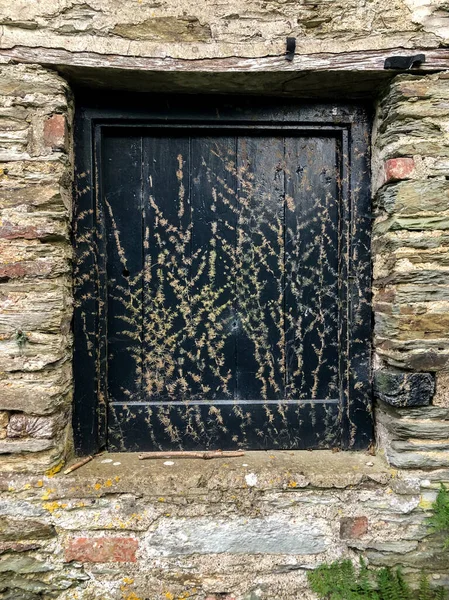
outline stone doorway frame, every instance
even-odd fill
[[[350,91],[357,98],[378,98],[373,137],[373,194],[377,214],[374,226],[375,389],[379,402],[376,420],[379,446],[394,467],[440,467],[449,465],[449,451],[441,440],[447,437],[447,372],[448,353],[446,322],[437,305],[427,306],[425,316],[407,309],[407,297],[396,286],[415,285],[415,295],[438,280],[436,293],[445,301],[443,274],[437,260],[445,248],[445,215],[440,200],[445,198],[449,169],[445,161],[443,100],[449,83],[445,73],[428,74],[433,70],[447,67],[447,50],[430,51],[425,67],[409,74],[385,73],[382,53],[374,53],[357,71],[340,57],[343,72],[355,83]],[[70,328],[72,295],[71,290],[69,220],[71,209],[73,94],[66,80],[41,65],[3,65],[2,76],[18,107],[28,113],[29,131],[24,153],[11,154],[7,177],[19,182],[17,206],[38,206],[24,221],[24,211],[9,210],[3,237],[21,249],[22,239],[46,243],[47,254],[31,263],[15,260],[4,270],[13,294],[22,294],[27,306],[53,306],[46,324],[51,338],[42,338],[29,318],[13,319],[15,326],[10,338],[10,359],[1,410],[14,412],[7,419],[7,450],[13,457],[10,468],[59,470],[73,451],[70,417],[72,398],[71,342]],[[191,72],[162,74],[151,60],[153,71],[131,82],[129,76],[140,64],[115,65],[112,69],[99,61],[95,67],[86,67],[87,56],[75,59],[85,66],[64,63],[64,51],[42,55],[29,49],[27,57],[59,70],[76,92],[97,76],[97,87],[110,85],[112,73],[124,90],[131,85],[155,85],[163,79],[167,87],[184,90],[188,82],[208,81],[207,85],[225,91],[254,77],[254,93],[259,93],[262,83],[276,94],[275,80],[282,90],[292,70],[301,69],[301,60],[292,67],[279,69],[281,58],[271,58],[276,64],[268,68],[260,58],[255,66],[249,58],[227,66],[240,73],[251,65],[260,72],[236,75],[234,71],[213,74],[213,62],[209,73],[201,72],[205,65],[198,64],[195,77]],[[311,93],[313,81],[326,82],[331,61],[326,57],[318,75],[314,70],[302,79],[312,85],[293,94]],[[45,292],[21,290],[37,268],[41,283],[45,280]],[[36,199],[22,196],[30,178],[39,182]],[[331,87],[322,85],[322,93],[335,95],[339,77],[343,85],[348,80],[338,74]],[[26,96],[27,89],[38,95],[31,103]],[[418,199],[424,194],[428,205],[423,208]],[[38,177],[35,165],[41,165],[45,172]],[[431,406],[435,383],[437,373],[437,395]],[[29,452],[29,460],[22,462],[23,451]],[[47,437],[36,437],[43,428]],[[120,82],[120,72],[128,73]]]

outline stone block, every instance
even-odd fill
[[[11,414],[7,411],[0,411],[0,429],[6,429],[7,426],[9,421],[9,414]]]
[[[58,174],[56,171],[53,177],[54,181],[51,181],[51,174],[47,173],[40,173],[42,179],[38,179],[39,172],[35,173],[34,177],[30,180],[30,173],[22,172],[22,177],[17,181],[11,168],[5,167],[7,171],[8,180],[2,183],[0,190],[0,207],[5,208],[32,207],[38,210],[43,210],[55,212],[66,212],[66,208],[63,203],[58,180]],[[34,165],[34,169],[40,167],[45,169],[44,165]]]
[[[3,541],[15,541],[41,539],[46,539],[54,537],[56,534],[54,527],[51,525],[42,521],[33,520],[24,518],[15,518],[8,516],[3,516],[0,520],[0,539]]]
[[[48,563],[38,560],[31,556],[24,555],[6,554],[0,558],[0,573],[8,573],[8,577],[11,577],[11,573],[27,575],[37,573],[45,573],[52,570],[52,566]],[[33,596],[28,595],[20,597],[15,594],[14,596],[9,596],[9,598],[14,598],[14,600],[29,600],[27,599],[35,600],[36,596],[32,595]]]
[[[21,413],[13,413],[10,418],[7,429],[7,435],[11,438],[22,438],[26,437],[37,438],[45,438],[50,439],[54,437],[61,428],[64,419],[63,415],[47,417],[41,416],[31,416]]]
[[[0,411],[0,440],[5,439],[7,436],[7,427],[9,419],[9,412],[7,411]]]
[[[426,230],[445,230],[449,229],[449,215],[445,213],[437,215],[423,215],[405,216],[395,215],[387,219],[380,218],[375,221],[373,228],[373,234],[381,234],[388,231],[403,230],[417,231]]]
[[[108,537],[86,538],[71,538],[65,549],[65,561],[104,563],[109,562],[135,562],[138,545],[138,539],[129,537]]]
[[[28,331],[37,331],[56,334],[68,329],[68,322],[71,316],[67,309],[68,299],[68,286],[65,280],[40,280],[34,283],[14,283],[10,282],[2,285],[0,292],[0,333],[8,334],[12,337],[16,336],[18,330],[23,331],[25,336]]]
[[[70,274],[70,249],[62,245],[42,244],[41,240],[28,240],[20,239],[0,239],[0,281],[7,282],[12,279],[31,278],[36,278],[40,279],[57,277]]]
[[[65,115],[59,114],[54,114],[45,121],[43,133],[44,141],[44,145],[54,150],[58,150],[63,151],[67,150],[67,144],[68,132],[67,121]]]
[[[32,501],[20,500],[15,495],[11,495],[0,498],[0,513],[1,521],[5,516],[14,517],[19,517],[20,519],[34,517],[43,517],[48,516],[47,511],[42,507],[40,503],[38,504]],[[0,485],[3,489],[7,489],[10,487],[5,485],[5,480],[3,479]]]
[[[390,447],[386,453],[386,457],[390,466],[400,469],[436,469],[449,468],[449,451],[410,452],[399,452]]]
[[[362,536],[367,533],[368,529],[368,518],[365,516],[358,516],[356,517],[344,517],[340,519],[340,538],[345,539],[356,539]]]
[[[395,313],[389,314],[383,311],[377,311],[375,317],[375,332],[378,336],[392,339],[396,338],[405,341],[410,341],[419,340],[420,344],[426,345],[433,340],[445,340],[444,342],[440,342],[440,346],[444,344],[445,348],[449,348],[449,315],[448,306],[444,303],[427,312],[424,309],[433,307],[418,307],[422,314],[407,314],[405,309],[401,308],[402,314]]]
[[[189,555],[196,554],[295,554],[304,555],[317,554],[325,551],[329,541],[327,528],[319,518],[312,521],[284,519],[280,516],[271,518],[238,518],[213,520],[208,518],[176,519],[163,518],[159,521],[156,529],[148,533],[145,541],[147,553],[152,557]]]
[[[57,369],[45,369],[41,371],[17,373],[7,373],[0,377],[0,409],[25,412],[29,414],[42,415],[53,413],[70,402],[70,394],[72,386],[72,374],[71,365],[66,362]]]
[[[435,371],[446,370],[449,368],[449,349],[446,345],[436,338],[435,344],[417,343],[413,344],[398,342],[392,342],[387,339],[376,338],[376,351],[388,365],[399,368],[420,370],[423,369]]]
[[[410,178],[413,173],[415,168],[415,164],[413,158],[402,157],[400,158],[394,158],[386,160],[384,166],[384,183],[391,183],[391,182]]]
[[[10,542],[0,542],[0,554],[22,552],[26,552],[30,551],[37,550],[42,546],[38,543],[32,543],[16,542],[12,541]]]
[[[0,239],[11,240],[17,239],[36,240],[48,240],[69,241],[69,235],[68,220],[64,214],[63,218],[60,213],[52,214],[35,213],[27,212],[17,212],[3,211],[3,218],[0,227]]]
[[[411,180],[400,182],[395,185],[382,187],[377,195],[376,202],[379,208],[385,210],[388,214],[415,215],[418,213],[429,211],[435,212],[446,211],[449,205],[449,181],[445,179],[422,179],[418,180]]]
[[[63,97],[67,94],[68,86],[64,79],[38,65],[31,65],[20,64],[16,65],[1,65],[0,92],[0,96],[11,96],[19,100],[24,99],[24,104],[28,103],[28,107],[32,103],[34,95],[43,95],[49,98],[56,97]]]
[[[55,444],[54,440],[42,439],[34,439],[14,440],[6,438],[6,439],[0,441],[0,454],[19,454],[31,452],[41,452],[53,448]]]
[[[374,392],[377,397],[383,401],[394,406],[402,407],[411,406],[425,406],[429,405],[435,390],[435,385],[434,376],[429,373],[421,373],[405,372],[382,369],[374,372]]]
[[[384,411],[380,409],[377,414],[378,422],[383,424],[392,436],[392,439],[401,440],[406,440],[410,438],[439,441],[449,439],[449,421],[426,419],[415,419],[407,418],[406,410],[398,417],[394,415],[391,411]]]
[[[86,532],[97,531],[116,531],[125,532],[146,531],[166,510],[163,505],[156,506],[138,499],[130,495],[124,495],[120,497],[113,496],[108,498],[106,493],[106,498],[96,498],[89,501],[85,500],[80,507],[78,500],[64,502],[63,506],[55,507],[53,514],[57,520],[58,526],[68,531]],[[106,492],[116,486],[117,482],[113,478],[107,480],[101,488]]]
[[[61,364],[70,357],[70,350],[67,346],[68,337],[56,334],[35,332],[26,331],[27,342],[19,347],[14,336],[8,338],[0,341],[0,360],[3,372],[11,372],[9,373],[40,371],[58,362]]]
[[[118,23],[113,30],[113,34],[125,38],[133,40],[159,40],[167,42],[183,41],[190,42],[194,42],[207,41],[211,39],[211,30],[209,25],[200,23],[197,17],[191,16],[166,16],[147,19],[139,23]]]

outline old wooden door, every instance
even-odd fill
[[[83,408],[93,389],[98,403],[94,419],[110,450],[365,447],[371,438],[369,407],[369,228],[365,114],[360,109],[267,105],[242,108],[215,105],[215,110],[162,104],[151,111],[116,113],[87,108],[80,117],[78,145],[94,136],[92,168],[82,147],[78,167],[78,208],[75,235],[78,246],[76,346],[79,426],[83,429]]]

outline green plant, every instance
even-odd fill
[[[368,569],[367,565],[361,557],[359,569],[356,569],[350,560],[337,561],[330,564],[323,564],[307,574],[311,589],[323,600],[447,600],[447,594],[445,588],[432,589],[426,576],[422,573],[418,590],[412,590],[405,580],[399,568],[394,570],[390,568],[374,569]],[[444,549],[449,549],[449,489],[442,483],[436,499],[432,506],[432,514],[428,519],[428,524],[434,533],[445,534]]]
[[[360,568],[356,569],[350,560],[344,560],[322,565],[307,574],[311,589],[323,600],[444,600],[447,596],[443,587],[436,590],[431,589],[427,578],[423,573],[418,590],[412,590],[406,582],[400,570],[387,568],[369,570],[364,560],[360,558]]]
[[[28,338],[26,334],[21,330],[17,330],[15,336],[15,340],[20,350],[22,350],[25,345],[28,341]]]
[[[433,514],[428,518],[428,523],[434,533],[441,533],[446,535],[444,542],[444,549],[449,549],[449,491],[443,483],[442,483],[436,499],[432,506]]]

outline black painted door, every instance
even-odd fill
[[[254,127],[235,122],[222,129],[215,123],[206,127],[193,124],[158,128],[117,124],[103,128],[96,140],[98,213],[101,221],[104,274],[104,304],[101,348],[107,412],[107,446],[112,450],[270,448],[308,448],[349,446],[351,422],[345,417],[349,382],[349,262],[351,242],[350,169],[347,146],[340,130],[262,125]],[[367,429],[361,445],[366,445],[370,435]]]

